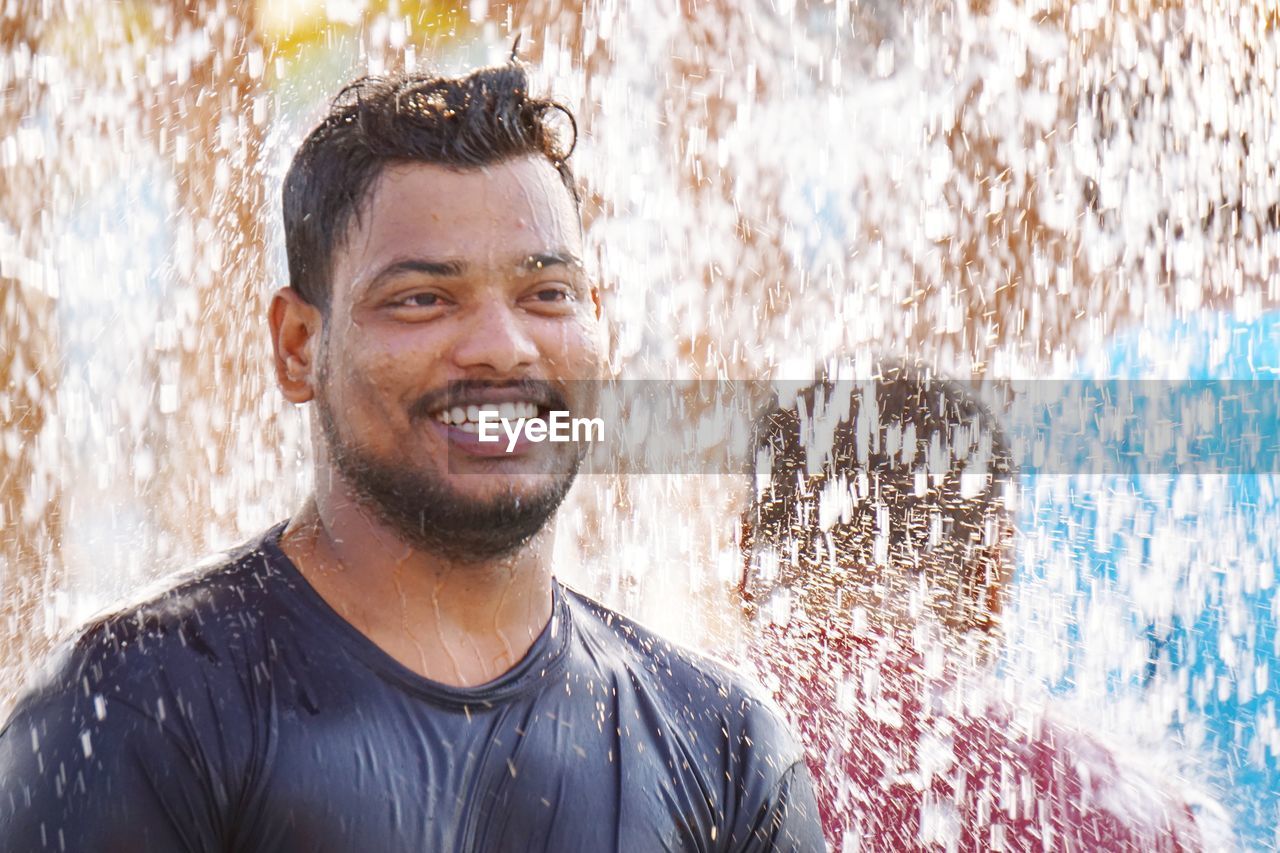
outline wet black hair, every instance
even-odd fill
[[[529,97],[526,68],[515,59],[505,65],[480,69],[458,78],[408,73],[391,76],[367,76],[350,83],[333,99],[327,116],[308,134],[296,153],[283,183],[283,216],[290,285],[308,302],[327,311],[331,290],[332,260],[383,168],[397,162],[422,162],[466,171],[528,155],[545,157],[556,169],[578,209],[581,201],[568,160],[577,141],[577,127],[571,110],[553,100]],[[573,134],[566,144],[553,121],[555,113],[568,122]]]
[[[767,582],[745,571],[741,591],[749,606],[780,586],[803,592],[831,593],[834,580],[814,555],[818,549],[836,550],[839,562],[869,576],[876,572],[871,543],[887,523],[888,562],[900,568],[919,566],[927,553],[932,562],[930,582],[948,584],[962,599],[945,620],[955,627],[992,629],[999,608],[1005,570],[975,557],[975,551],[994,552],[1004,548],[1008,524],[1001,524],[993,543],[988,521],[1008,522],[1001,486],[1016,474],[1009,442],[998,419],[970,386],[934,375],[924,364],[884,357],[876,363],[871,380],[838,380],[827,370],[809,385],[795,383],[780,393],[756,423],[753,477],[757,489],[744,517],[743,549],[749,555],[762,546],[772,546],[781,556],[778,575]],[[850,494],[839,517],[823,532],[819,517],[823,491],[834,488]],[[961,474],[981,474],[981,488],[974,494],[961,494]],[[866,404],[874,394],[875,413]]]

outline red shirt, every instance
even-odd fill
[[[1123,769],[1112,753],[1090,737],[1039,714],[1023,712],[974,690],[965,691],[954,678],[926,676],[923,657],[890,641],[841,638],[813,629],[771,630],[765,637],[763,667],[806,741],[826,834],[834,851],[977,850],[1179,851],[1201,849],[1201,841],[1188,807],[1137,772]]]

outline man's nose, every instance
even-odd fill
[[[539,351],[517,308],[496,300],[474,308],[458,336],[454,354],[455,362],[462,368],[487,368],[499,375],[507,375],[519,372],[536,361]]]

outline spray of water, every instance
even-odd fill
[[[106,602],[290,513],[306,490],[307,424],[277,394],[268,373],[264,297],[283,280],[278,184],[290,151],[331,91],[355,73],[424,65],[449,70],[506,59],[516,31],[541,83],[577,111],[582,136],[574,161],[585,183],[590,257],[606,291],[614,368],[644,378],[798,378],[835,353],[903,352],[955,377],[1270,378],[1280,366],[1274,309],[1280,300],[1280,138],[1275,131],[1280,19],[1267,0],[1076,2],[1029,0],[696,3],[673,0],[441,4],[421,2],[94,3],[11,3],[0,18],[0,305],[0,654],[4,685],[15,685],[54,636]],[[1168,476],[1151,480],[1063,475],[1024,483],[1019,577],[1007,617],[1007,677],[1103,708],[1108,728],[1154,740],[1181,726],[1184,748],[1159,754],[1231,800],[1234,788],[1276,778],[1275,478],[1267,473],[1242,482]],[[742,629],[731,594],[741,569],[736,524],[747,487],[735,476],[584,478],[561,515],[560,574],[688,643],[731,648]],[[1276,825],[1274,798],[1254,825]],[[1184,665],[1211,657],[1208,672]]]

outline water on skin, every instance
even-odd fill
[[[502,625],[502,616],[515,581],[508,571],[507,576],[501,584],[502,588],[501,594],[494,606],[491,634],[499,638],[504,648],[502,654],[492,659],[489,663],[489,670],[494,671],[501,671],[498,666],[505,661],[509,667],[520,658],[516,653],[507,632]],[[531,642],[534,637],[527,637],[526,640]],[[479,657],[479,649],[476,656]]]
[[[445,625],[441,610],[439,593],[440,579],[436,578],[432,586],[431,595],[437,646],[447,657],[453,672],[453,677],[456,683],[463,683],[463,671],[460,661],[454,653],[445,633]],[[422,659],[423,672],[428,672],[432,671],[424,648],[420,645],[418,646]],[[411,631],[411,628],[406,621],[405,631]],[[407,619],[408,608],[404,610]],[[478,651],[476,656],[479,661]]]
[[[1107,375],[1117,336],[1128,339],[1169,377],[1194,373],[1193,357],[1246,378],[1274,378],[1275,363],[1231,355],[1269,339],[1252,331],[1280,301],[1276,113],[1280,31],[1269,4],[1240,0],[1212,4],[1011,2],[752,2],[714,5],[591,0],[561,15],[534,1],[514,16],[541,81],[577,110],[583,134],[572,160],[589,199],[585,257],[600,259],[614,365],[630,377],[801,375],[836,350],[905,349],[955,376]],[[259,6],[257,34],[225,3],[195,3],[188,14],[96,3],[13,19],[0,52],[0,121],[0,303],[6,386],[0,394],[0,565],[3,684],[17,684],[37,648],[112,600],[293,513],[310,488],[306,415],[282,404],[265,367],[261,299],[283,276],[277,186],[289,153],[325,96],[353,71],[391,67],[407,54],[453,69],[505,58],[511,43],[505,10],[459,16],[453,41],[416,18],[331,8],[308,46],[285,40],[272,3]],[[1021,687],[1077,685],[1059,698],[1089,709],[1092,720],[1220,796],[1245,783],[1267,807],[1255,847],[1275,846],[1276,739],[1274,639],[1276,484],[1271,473],[1246,486],[1156,483],[1044,480],[1025,489],[1019,585],[1006,614],[1006,670]],[[555,567],[559,576],[695,646],[733,645],[738,482],[675,476],[582,481],[561,515]],[[1168,659],[1176,644],[1220,664],[1212,673],[1177,668]],[[1158,666],[1148,675],[1149,624],[1162,631],[1174,623]],[[404,623],[420,655],[460,652]],[[1211,709],[1256,708],[1233,732]],[[502,636],[508,654],[525,639]]]

